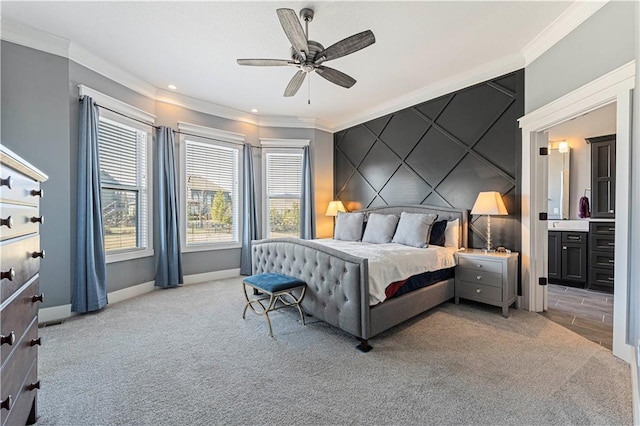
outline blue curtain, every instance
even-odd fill
[[[157,218],[156,222],[157,238],[155,245],[156,260],[157,264],[155,280],[155,287],[173,287],[183,284],[182,258],[180,247],[178,200],[178,192],[176,174],[174,138],[173,130],[164,126],[157,128],[156,141],[157,161],[156,165],[157,177]]]
[[[313,178],[312,163],[309,146],[305,146],[303,152],[302,175],[302,191],[301,196],[302,200],[300,209],[301,219],[301,238],[306,239],[314,239],[316,234],[315,217],[314,195],[313,184]]]
[[[98,110],[91,97],[84,96],[80,102],[78,149],[76,237],[76,258],[71,310],[75,313],[85,313],[101,309],[108,303],[106,281],[106,259],[103,236],[103,228],[99,155],[98,132]]]
[[[243,153],[243,222],[243,227],[240,271],[241,275],[251,275],[252,271],[251,256],[251,241],[258,237],[258,232],[257,210],[255,196],[255,179],[254,174],[252,144],[245,143]]]

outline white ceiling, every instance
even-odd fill
[[[334,127],[440,82],[507,58],[522,57],[522,49],[565,11],[573,2],[516,1],[428,2],[326,2],[262,1],[258,2],[19,2],[2,1],[2,17],[63,37],[110,63],[165,91],[168,84],[176,85],[180,94],[247,112],[256,107],[259,115],[301,117],[322,120]],[[315,17],[310,26],[310,38],[328,46],[355,33],[370,29],[376,35],[376,43],[365,49],[326,64],[353,76],[358,82],[350,89],[344,89],[314,75],[311,81],[311,105],[307,105],[307,82],[294,98],[284,98],[282,94],[295,69],[288,67],[242,67],[236,64],[236,58],[289,58],[289,43],[281,28],[275,10],[283,6],[298,11],[305,6],[315,9]]]

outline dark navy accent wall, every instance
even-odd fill
[[[335,196],[342,201],[349,210],[382,205],[407,204],[426,204],[471,209],[479,191],[499,191],[503,196],[510,216],[492,217],[492,237],[494,244],[519,251],[521,244],[520,229],[521,207],[520,195],[521,153],[521,135],[517,119],[524,115],[524,69],[469,87],[338,132],[334,137]],[[480,248],[485,244],[486,217],[471,216],[469,246]]]

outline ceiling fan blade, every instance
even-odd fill
[[[293,61],[289,60],[271,59],[237,59],[237,63],[240,65],[255,66],[281,66],[296,65]]]
[[[283,29],[290,42],[295,50],[300,53],[306,58],[309,51],[307,40],[299,19],[296,13],[293,9],[279,8],[281,9],[277,9],[277,14]]]
[[[348,88],[352,87],[357,81],[345,73],[329,67],[322,66],[318,66],[315,71],[319,75],[329,81],[333,83],[343,87]]]
[[[330,46],[316,55],[315,63],[319,64],[325,61],[332,60],[352,53],[362,49],[374,43],[375,43],[375,37],[371,30],[368,30],[348,37]]]
[[[300,69],[293,77],[287,86],[284,93],[284,97],[291,97],[295,95],[303,83],[307,73],[301,70]]]

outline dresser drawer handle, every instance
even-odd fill
[[[6,399],[1,402],[0,405],[2,409],[10,410],[13,403],[13,399],[11,395],[8,395]]]
[[[5,179],[0,179],[0,186],[5,186],[10,189],[12,189],[12,188],[14,181],[12,177],[10,176],[9,176]]]
[[[614,230],[615,232],[615,227],[611,227],[609,228],[608,229],[608,230],[613,232]]]
[[[41,337],[37,337],[39,338],[32,339],[29,343],[30,346],[41,346]]]
[[[26,389],[29,391],[31,391],[35,389],[40,389],[40,380],[39,380],[34,383],[32,383],[26,386]]]
[[[608,263],[613,264],[615,263],[615,260],[614,259],[610,259],[609,258]]]
[[[476,280],[481,280],[482,278],[482,276],[481,275],[477,275],[476,278]]]
[[[476,293],[481,293],[482,290],[479,288],[477,288],[476,291]]]
[[[615,246],[615,242],[608,242],[607,245],[610,246]]]
[[[608,277],[608,281],[614,281],[614,277]]]
[[[580,240],[581,238],[582,237],[574,236],[568,236],[567,238],[570,240]]]
[[[39,189],[37,190],[31,190],[30,195],[35,197],[36,196],[43,198],[43,189]]]
[[[0,336],[0,345],[8,344],[8,345],[12,346],[15,342],[15,335],[14,331],[11,331],[7,336],[1,335]]]
[[[45,258],[45,250],[41,250],[41,251],[38,252],[38,251],[32,253],[31,256],[33,258]]]
[[[15,279],[16,273],[14,268],[13,267],[6,271],[0,271],[0,279],[9,279],[7,280],[12,281]]]
[[[0,221],[0,226],[5,226],[10,229],[12,228],[14,223],[13,220],[12,216],[8,216],[7,218],[1,218]]]
[[[44,293],[40,293],[42,294],[32,296],[31,300],[33,303],[38,302],[43,302],[44,300]]]
[[[44,224],[44,216],[37,217],[33,216],[35,217],[31,217],[30,220],[33,223],[37,223]]]

